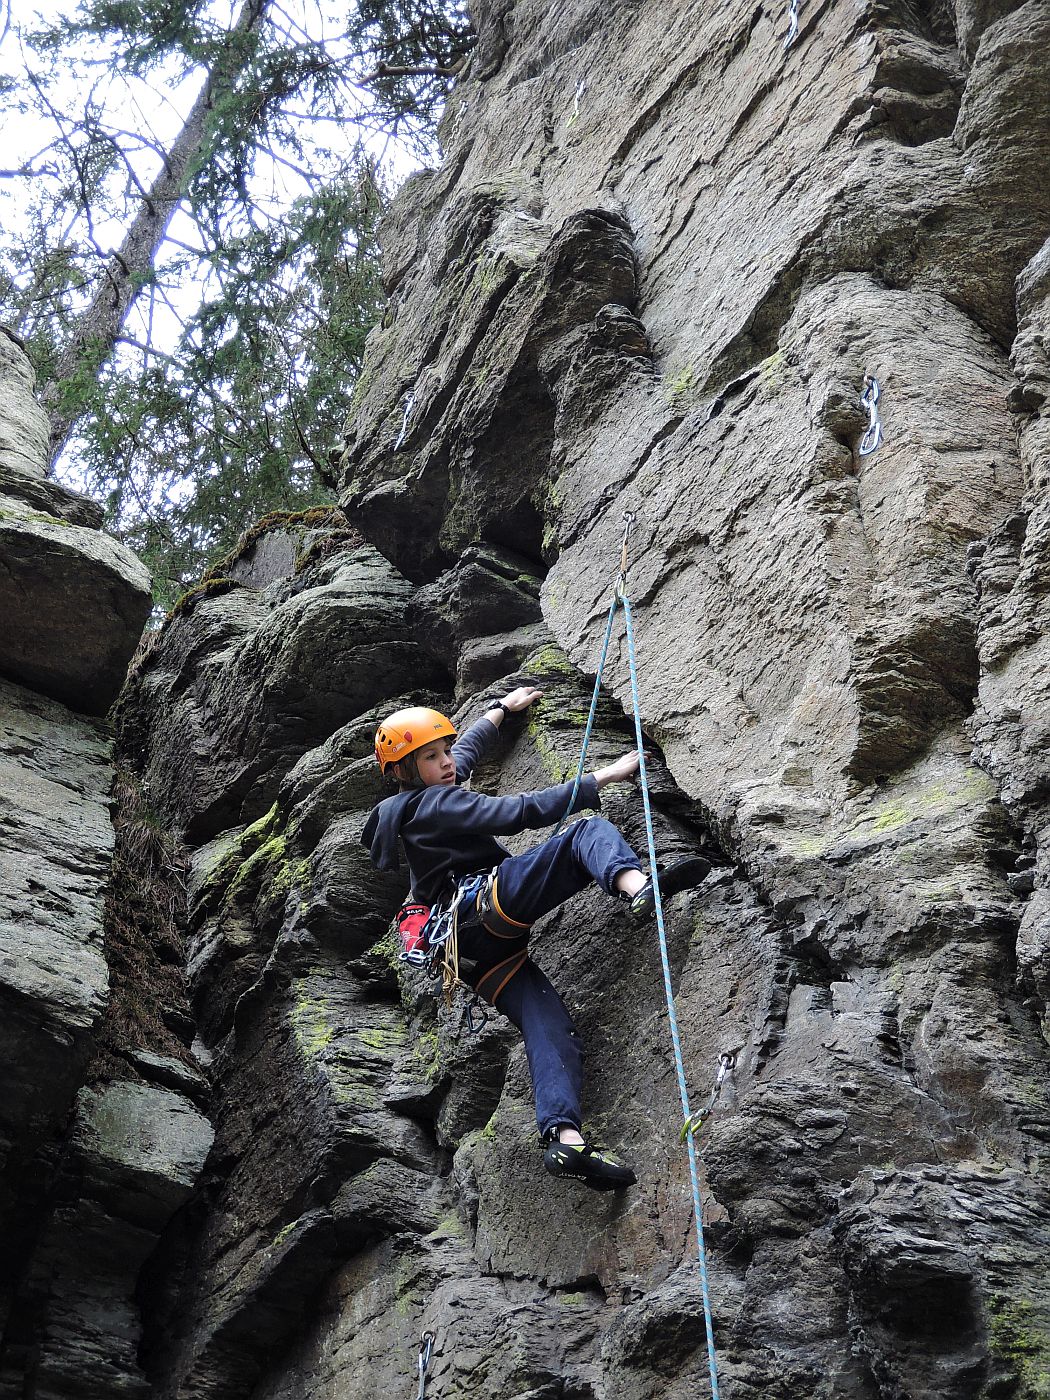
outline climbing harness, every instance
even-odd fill
[[[875,452],[883,440],[883,430],[878,407],[880,396],[880,387],[878,381],[874,376],[868,375],[865,379],[860,403],[868,412],[869,422],[858,449],[860,456],[868,456]]]
[[[449,898],[431,907],[410,903],[403,905],[395,917],[393,928],[400,945],[399,960],[426,970],[432,976],[441,975],[441,991],[446,1007],[450,1009],[457,986],[471,993],[465,1012],[465,1023],[468,1034],[477,1034],[490,1019],[484,1001],[494,1004],[508,981],[521,970],[528,957],[526,948],[530,927],[505,915],[498,902],[496,869],[460,879]],[[460,976],[458,935],[460,911],[473,901],[477,917],[494,936],[515,945],[510,955],[485,973],[474,987]],[[494,986],[482,995],[483,984],[491,978]]]
[[[417,1364],[419,1379],[419,1386],[417,1394],[417,1400],[425,1400],[426,1379],[431,1357],[434,1340],[434,1334],[429,1331],[425,1331],[421,1334]]]
[[[706,1334],[712,1400],[720,1400],[716,1354],[710,1301],[694,1128],[710,1110],[732,1063],[722,1065],[729,1057],[723,1055],[713,1097],[707,1108],[695,1117],[690,1108],[671,974],[655,846],[655,840],[645,757],[637,676],[637,660],[631,606],[626,591],[629,540],[636,523],[636,514],[625,510],[619,576],[616,582],[584,734],[583,745],[568,807],[558,829],[562,829],[572,811],[582,780],[616,613],[621,607],[624,614],[633,714],[639,763],[639,775],[667,1010],[684,1125],[698,1252],[698,1261]]]
[[[456,988],[461,986],[472,995],[464,1016],[468,1033],[477,1034],[490,1018],[476,990],[461,978],[459,964],[458,925],[461,907],[474,899],[480,902],[484,891],[495,875],[494,871],[465,877],[457,882],[451,897],[429,908],[429,916],[417,931],[411,942],[401,934],[401,924],[408,910],[423,907],[405,905],[395,918],[395,928],[401,943],[399,960],[426,970],[432,976],[441,975],[441,992],[446,1008],[451,1009]]]
[[[518,940],[527,939],[531,926],[512,919],[505,914],[499,903],[497,889],[498,866],[489,875],[478,897],[477,908],[478,917],[488,930],[498,938]]]
[[[398,452],[407,436],[410,421],[416,405],[415,391],[410,391],[404,395],[402,402],[403,408],[403,419],[399,435],[394,445],[393,451]]]
[[[799,8],[800,0],[789,0],[788,9],[789,28],[783,46],[785,50],[789,48],[797,36],[799,27]]]

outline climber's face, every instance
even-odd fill
[[[427,744],[413,755],[419,779],[426,787],[437,785],[450,785],[455,783],[456,775],[455,763],[452,757],[452,739],[442,738]]]

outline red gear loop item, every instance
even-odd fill
[[[430,917],[430,908],[421,904],[407,903],[401,907],[394,919],[402,953],[406,955],[425,950],[423,930]]]

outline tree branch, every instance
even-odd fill
[[[456,77],[462,66],[460,61],[450,67],[431,66],[399,66],[384,64],[379,65],[374,72],[361,81],[367,83],[372,82],[379,78],[423,76],[428,77]]]

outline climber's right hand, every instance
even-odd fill
[[[595,770],[593,775],[600,789],[612,783],[627,781],[635,777],[639,768],[639,755],[637,751],[631,751],[606,767]]]

